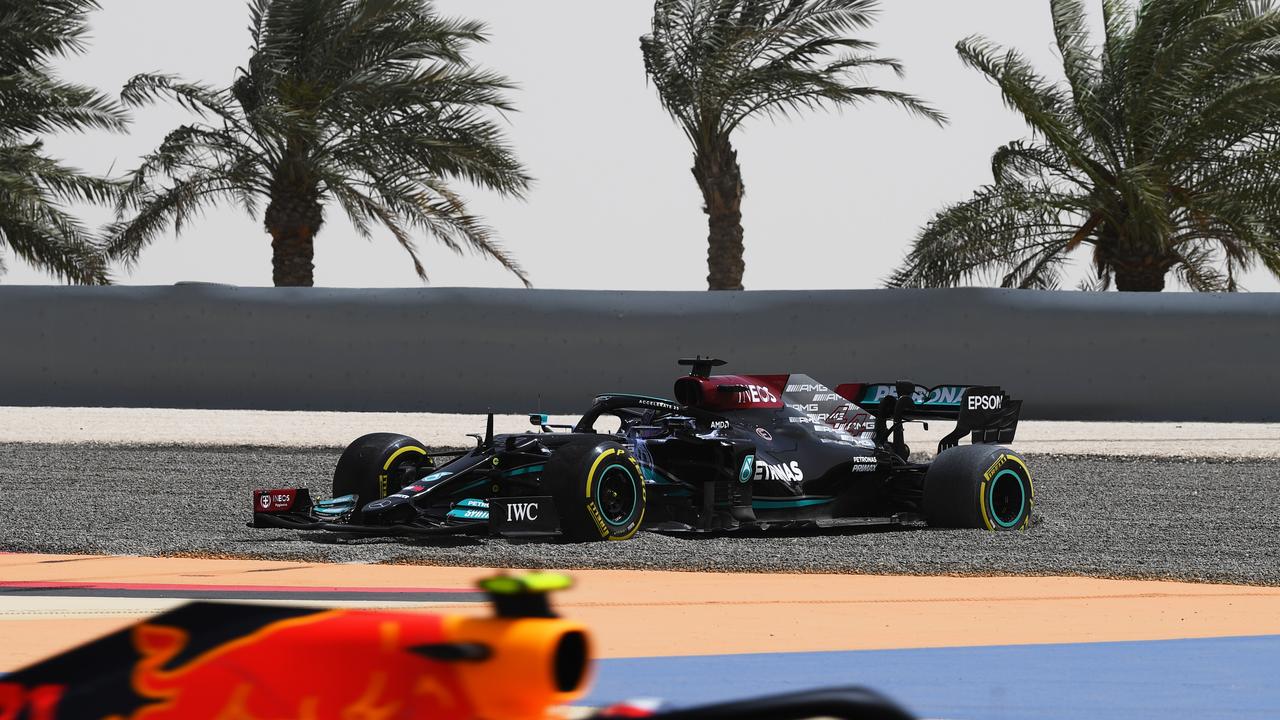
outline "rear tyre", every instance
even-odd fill
[[[590,440],[561,447],[548,462],[543,479],[555,502],[565,537],[573,542],[629,540],[639,529],[643,520],[646,503],[645,486],[639,464],[623,446],[615,442]]]
[[[988,445],[967,445],[948,449],[939,454],[926,473],[924,486],[924,515],[929,525],[939,527],[985,529],[995,531],[1023,530],[1029,527],[1034,504],[1034,490],[1029,469],[1021,457],[1007,448]]]
[[[333,497],[356,494],[361,505],[386,497],[417,477],[413,471],[418,468],[430,467],[433,463],[422,443],[411,437],[390,433],[374,433],[362,436],[351,443],[342,454],[335,469],[333,483]]]

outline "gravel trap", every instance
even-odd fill
[[[1273,461],[1028,456],[1037,489],[1036,519],[1030,532],[996,533],[967,530],[832,531],[735,537],[673,537],[644,532],[622,543],[514,543],[497,539],[447,538],[427,542],[383,539],[342,540],[333,535],[247,528],[253,487],[309,486],[317,497],[328,497],[332,469],[341,450],[0,444],[0,485],[6,498],[0,509],[0,550],[19,552],[238,557],[289,560],[535,568],[616,568],[702,571],[1069,575],[1280,585],[1280,464]]]

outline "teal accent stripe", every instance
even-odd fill
[[[884,384],[875,384],[867,387],[863,394],[861,403],[879,405],[881,401],[873,398],[879,387],[891,387]],[[944,401],[931,401],[932,393],[922,402],[916,404],[917,406],[946,407],[959,407],[962,400]],[[937,388],[929,388],[931,391],[944,389],[949,390],[954,390],[958,389],[959,393],[963,393],[965,386],[940,386]]]
[[[835,498],[801,498],[792,500],[754,500],[752,504],[753,509],[786,509],[808,507],[831,503]]]
[[[487,484],[487,479],[479,479],[452,491],[454,493],[464,492]]]
[[[646,481],[658,484],[679,484],[670,476],[655,467],[648,465],[641,466],[643,476]]]
[[[534,473],[543,471],[546,465],[542,464],[537,464],[509,470],[503,473],[503,477],[512,477],[520,475]]]
[[[1026,504],[1026,492],[1021,479],[1016,472],[1010,469],[1004,469],[994,477],[987,489],[987,499],[988,507],[992,520],[1002,528],[1012,528],[1022,519]],[[1019,488],[1021,500],[1016,516],[1011,520],[1006,522],[997,514],[994,505],[994,492],[997,484],[1005,474],[1013,477]]]

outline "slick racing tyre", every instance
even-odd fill
[[[410,437],[391,433],[374,433],[362,436],[351,443],[342,454],[335,469],[333,483],[333,497],[356,494],[361,505],[386,497],[418,477],[416,468],[430,467],[433,463],[422,443]]]
[[[639,530],[644,516],[646,500],[643,476],[638,462],[619,443],[588,438],[587,442],[574,442],[560,448],[548,462],[544,477],[549,492],[554,498],[565,537],[573,541],[628,540]]]
[[[974,528],[996,531],[1024,530],[1029,526],[1034,504],[1034,490],[1029,470],[1024,460],[1008,448],[989,445],[965,445],[948,449],[939,454],[927,470],[924,486],[924,516],[929,525],[937,527]]]

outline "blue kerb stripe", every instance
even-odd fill
[[[1030,717],[1047,720],[1162,720],[1200,717],[1239,720],[1275,720],[1280,704],[1280,684],[1275,682],[1275,668],[1280,666],[1280,636],[1264,636],[1140,642],[1126,642],[803,653],[779,653],[599,660],[593,687],[582,703],[599,706],[628,697],[660,697],[681,707],[818,687],[856,684],[873,688],[904,704],[918,717],[1020,720]]]

